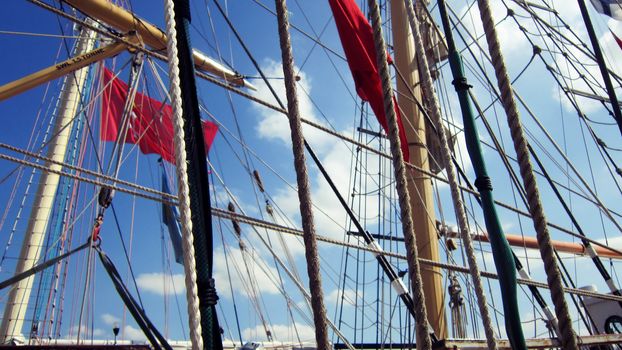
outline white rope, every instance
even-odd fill
[[[176,33],[174,17],[174,7],[173,0],[165,0],[165,9],[168,65],[169,69],[170,93],[172,105],[174,132],[174,146],[178,187],[180,218],[182,229],[182,243],[184,263],[186,294],[188,309],[190,336],[193,350],[203,349],[201,324],[197,284],[195,256],[193,241],[189,189],[187,179],[187,163],[185,151],[184,127],[179,72],[179,63],[177,49]]]

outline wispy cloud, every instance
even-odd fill
[[[162,273],[145,273],[138,275],[137,280],[138,287],[146,292],[158,295],[171,295],[184,293],[185,289],[184,274],[173,274],[173,275]]]

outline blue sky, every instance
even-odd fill
[[[214,205],[225,208],[231,193],[249,216],[261,217],[265,198],[257,192],[243,164],[248,156],[251,168],[259,170],[271,202],[283,214],[278,223],[289,221],[299,228],[297,194],[289,185],[295,184],[286,118],[215,86],[199,81],[199,94],[204,106],[222,126],[211,153]],[[122,234],[128,247],[132,244],[132,265],[147,313],[169,338],[184,339],[187,331],[183,287],[182,267],[174,263],[167,235],[160,223],[160,205],[118,192],[114,202]],[[248,271],[257,281],[254,288],[261,294],[261,307],[279,340],[295,340],[285,301],[271,280],[278,279],[272,258],[249,226],[242,225],[248,253],[242,255],[233,235],[230,222],[215,220],[215,270],[220,296],[221,318],[228,339],[238,339],[221,235],[225,238],[234,294],[244,340],[262,339],[263,326],[245,288]],[[346,62],[293,30],[292,37],[297,67],[301,67],[299,87],[302,115],[325,125],[330,123],[337,132],[358,138],[353,131],[360,118]],[[601,200],[618,211],[620,195],[592,143],[583,148],[582,131],[575,113],[559,93],[540,61],[535,60],[516,83],[516,88],[588,180],[592,168]],[[304,132],[343,194],[370,192],[370,197],[354,196],[354,207],[370,231],[398,234],[395,210],[388,205],[394,191],[384,190],[378,195],[377,186],[391,187],[390,178],[375,175],[381,170],[388,175],[391,164],[369,155],[356,166],[367,174],[352,178],[354,149],[317,130],[306,128]],[[275,17],[251,0],[228,3],[231,19],[251,51],[282,96],[283,91]],[[10,81],[67,56],[60,38],[0,34],[2,73],[2,82]],[[243,74],[258,76],[211,2],[207,2],[219,40],[214,41],[205,2],[193,0],[193,46],[217,58],[216,41],[223,58]],[[47,98],[43,99],[45,86],[34,89],[0,104],[5,125],[0,132],[0,142],[26,148],[38,111],[48,109],[59,83],[55,81]],[[111,325],[123,319],[123,305],[97,262],[93,299],[88,302],[88,325],[95,338],[111,338]],[[20,1],[11,1],[8,10],[0,13],[0,30],[50,34],[71,33],[71,26],[44,10]],[[342,52],[327,2],[288,1],[291,22],[310,34],[321,33],[321,43],[338,52]],[[320,234],[344,240],[345,215],[322,178],[310,164],[313,201],[317,205],[316,224]],[[367,295],[354,289],[354,276],[366,283],[374,283],[378,268],[370,255],[351,252],[345,297],[355,303],[375,304],[377,288],[366,289]],[[335,321],[344,250],[321,244],[324,286],[330,318]],[[512,77],[528,63],[532,50],[511,19],[505,19],[499,29]],[[159,189],[160,169],[155,156],[145,156],[132,151],[119,177]],[[567,193],[585,231],[595,238],[619,238],[619,233],[589,203]],[[508,176],[493,150],[484,149],[498,200],[515,203]],[[103,247],[124,274],[127,266],[113,217],[108,213],[103,231]],[[622,33],[622,25],[592,13],[609,61],[614,65],[621,56],[606,28]],[[449,112],[444,116],[461,125],[459,111],[446,66],[438,86]],[[569,221],[543,180],[539,181],[550,221],[570,227]],[[578,285],[593,283],[605,290],[593,267],[583,260],[569,261]],[[162,28],[164,20],[160,3],[132,1],[135,13]],[[0,233],[0,250],[6,245],[27,182],[23,179]],[[499,210],[506,231],[533,235],[532,223],[505,210]],[[497,105],[486,114],[503,136],[503,145],[514,155],[501,106]],[[302,246],[297,239],[284,237],[305,285],[307,284]],[[470,2],[456,1],[453,5],[471,29],[480,32],[477,10],[466,11]],[[446,185],[438,185],[441,207],[434,210],[449,223],[455,223]],[[593,126],[610,147],[620,148],[620,136],[615,125]],[[84,259],[80,256],[71,262],[69,290],[81,291],[82,273],[78,268]],[[593,120],[611,122],[600,106],[580,98],[580,105]],[[575,3],[558,9],[585,40]],[[164,98],[149,64],[144,67],[143,83],[156,98]],[[487,106],[493,98],[469,69],[468,73],[481,104]],[[353,321],[356,307],[345,306],[343,330],[359,341],[364,331],[353,332],[347,323]],[[76,225],[76,236],[85,237],[95,215],[90,209]],[[282,273],[286,290],[300,309],[307,310],[297,289]],[[302,338],[312,339],[312,328],[296,312],[294,318]],[[527,253],[534,278],[545,280],[535,251]],[[0,203],[8,203],[15,176],[0,184]],[[9,247],[7,255],[16,257],[26,219],[17,222],[16,243]],[[522,109],[527,129],[534,132],[533,140],[542,141],[545,150],[553,151]],[[67,335],[79,299],[72,295],[72,311],[67,311],[63,335]],[[546,158],[547,169],[561,182],[577,188]],[[123,335],[130,340],[142,338],[129,317]],[[106,67],[122,67],[128,60],[127,53],[106,61]],[[258,97],[274,102],[264,84],[254,79]],[[287,259],[275,233],[267,233],[282,259]],[[368,314],[355,315],[365,328],[376,320]],[[87,151],[83,167],[96,168],[92,151]],[[495,271],[489,254],[482,254],[483,269]],[[13,260],[8,259],[0,274],[3,279],[10,275]],[[2,160],[0,176],[7,174],[16,165]],[[499,309],[500,302],[495,280],[489,289]],[[483,227],[479,209],[472,203],[473,220]],[[257,158],[243,149],[237,141],[241,136]],[[505,14],[505,9],[498,3],[494,12],[499,19]],[[352,269],[354,258],[362,260],[360,272]],[[80,195],[90,197],[93,188],[85,185]],[[525,319],[533,318],[531,307],[524,307]],[[110,161],[110,143],[103,152],[105,161]],[[555,239],[570,240],[566,235],[552,231]],[[155,61],[160,75],[167,70],[164,64]],[[363,137],[362,141],[378,147],[378,141]],[[491,140],[479,123],[481,139]],[[379,130],[372,117],[367,128]],[[389,304],[381,312],[389,320]],[[380,224],[375,217],[381,212],[385,215]],[[375,332],[362,338],[373,342]],[[597,74],[597,67],[586,65],[589,71]],[[96,126],[98,113],[96,108],[92,113]],[[399,269],[405,266],[403,262],[393,262]],[[523,293],[522,305],[530,305]],[[26,195],[26,209],[32,199]],[[390,292],[386,284],[379,291]],[[94,146],[87,140],[87,150]],[[525,25],[535,32],[533,24]],[[578,82],[575,88],[585,90]],[[120,75],[127,78],[127,69]]]

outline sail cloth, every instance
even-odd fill
[[[355,83],[357,93],[361,99],[368,102],[382,127],[388,134],[388,126],[384,108],[383,93],[376,57],[372,28],[354,0],[328,0],[337,26],[340,39]],[[404,161],[409,161],[409,150],[400,112],[394,96],[393,97]],[[391,62],[390,55],[388,61]]]
[[[177,208],[162,201],[162,211],[163,223],[167,226],[173,248],[176,263],[183,264],[182,235],[179,220],[179,213]],[[171,194],[169,187],[168,180],[163,166],[162,181],[162,193]]]
[[[618,20],[622,20],[622,0],[590,0],[595,9],[600,13],[605,14],[613,18]]]
[[[125,137],[121,137],[126,143],[137,144],[143,154],[158,154],[169,163],[175,164],[174,147],[173,142],[174,132],[172,120],[172,109],[170,105],[162,103],[141,93],[136,93],[128,127]],[[103,76],[104,91],[103,92],[100,137],[102,141],[116,141],[123,124],[123,111],[128,92],[128,84],[117,78],[109,69],[104,69]],[[207,154],[218,130],[217,125],[208,121],[202,121],[203,127],[205,149]]]

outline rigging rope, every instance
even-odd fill
[[[501,102],[506,112],[513,142],[518,157],[521,176],[524,184],[529,204],[528,208],[532,216],[543,261],[561,333],[563,348],[567,350],[578,349],[577,340],[572,325],[572,321],[564,295],[560,272],[554,254],[543,208],[540,200],[540,196],[527,147],[528,143],[524,135],[517,106],[515,102],[504,60],[500,47],[488,0],[478,0],[478,4],[482,21],[501,95]]]
[[[480,192],[485,223],[491,238],[491,244],[495,265],[499,273],[507,334],[511,344],[515,350],[526,349],[526,345],[521,324],[517,298],[516,275],[516,267],[513,254],[502,229],[494,202],[492,191],[492,184],[488,175],[480,144],[474,115],[467,91],[471,88],[464,73],[462,57],[456,48],[450,23],[446,5],[444,0],[438,0],[439,8],[447,42],[450,67],[454,79],[453,83],[459,99],[468,151],[476,175],[475,186]]]
[[[212,208],[212,214],[217,217],[230,220],[235,219],[242,223],[245,223],[256,227],[265,228],[277,232],[302,237],[303,233],[301,230],[290,228],[247,216],[242,214],[234,213],[218,208]],[[379,250],[373,247],[365,246],[346,242],[320,235],[317,235],[318,241],[361,250],[380,255],[384,255],[404,260],[409,258],[405,255],[389,251]],[[588,296],[605,300],[622,301],[622,297],[614,295],[595,292],[579,289],[566,287],[564,290],[569,293],[582,296]],[[459,272],[470,273],[467,267],[428,260],[429,259],[417,258],[421,263],[428,266],[439,267]],[[527,278],[521,273],[521,277],[516,281],[520,284],[541,288],[548,289],[548,284],[532,280],[527,274]],[[498,275],[487,271],[481,271],[481,275],[488,278],[500,279]],[[282,267],[286,265],[281,264]],[[297,279],[291,278],[297,281]],[[258,237],[263,238],[263,236]]]
[[[315,328],[316,347],[320,350],[327,350],[331,348],[328,337],[327,328],[326,310],[324,304],[316,236],[311,205],[310,187],[308,177],[305,160],[304,145],[296,87],[293,56],[290,40],[288,15],[285,0],[275,0],[284,76],[288,104],[287,105],[294,157],[294,164],[297,176],[298,192],[302,224],[304,231],[305,254],[306,258]]]
[[[440,107],[433,87],[433,83],[419,27],[420,25],[419,20],[416,15],[412,0],[404,0],[417,54],[422,85],[424,96],[427,100],[432,118],[439,135],[442,160],[444,162],[451,193],[455,213],[459,224],[466,250],[470,272],[473,281],[488,347],[489,350],[494,350],[497,348],[492,321],[488,308],[478,265],[473,244],[467,217],[461,195],[457,178],[453,164],[447,137],[440,112]]]
[[[409,273],[415,302],[417,345],[418,349],[429,350],[433,347],[431,337],[422,285],[422,280],[413,225],[412,211],[410,203],[410,197],[407,189],[406,170],[400,143],[397,121],[387,60],[387,51],[383,36],[382,25],[378,3],[374,0],[368,0],[368,6],[370,11],[376,55],[376,63],[378,67],[383,89],[385,113],[389,128],[389,137],[396,184],[400,208],[400,214],[408,259]]]
[[[74,249],[42,263],[34,266],[33,267],[6,280],[0,282],[0,290],[12,285],[15,283],[36,273],[42,271],[66,258],[86,248],[91,244],[90,238],[88,242]]]
[[[172,348],[149,319],[142,308],[138,304],[124,284],[120,275],[114,264],[106,254],[98,247],[94,248],[98,253],[100,259],[115,288],[119,294],[128,310],[131,314],[151,344],[156,349],[172,350]]]
[[[112,33],[93,25],[42,2],[39,0],[27,0],[30,2],[45,9],[82,26],[90,29],[106,37],[125,44],[131,48],[157,58],[166,62],[167,58],[163,55],[140,46]],[[605,206],[591,189],[581,175],[565,156],[557,144],[552,139],[520,96],[517,94],[522,106],[526,109],[557,150],[569,165],[578,178],[582,182],[593,197],[597,204],[605,213],[610,220],[622,231],[622,227],[614,219],[609,209]],[[285,115],[288,113],[283,109],[234,87],[220,81],[215,78],[200,72],[196,72],[197,76],[209,82],[239,95],[259,104]],[[341,134],[324,126],[304,118],[300,118],[302,122],[335,137],[339,138],[356,146],[383,157],[390,159],[392,156]],[[406,166],[442,182],[448,182],[444,178],[410,163],[405,163]],[[523,216],[530,217],[530,214],[505,203],[495,200],[494,203],[504,208],[515,212]],[[578,234],[551,222],[546,222],[550,227],[554,228],[574,237],[581,238]],[[461,186],[461,190],[479,197],[478,192],[472,189]],[[606,245],[591,239],[591,243],[601,246],[606,247]],[[479,47],[479,43],[476,39],[473,43]],[[483,54],[484,58],[490,60],[487,54]],[[426,10],[428,17],[432,16]],[[144,197],[154,200],[159,200],[148,197]],[[470,51],[470,47],[466,48]],[[620,216],[617,212],[616,215]]]
[[[182,228],[182,242],[184,263],[185,281],[190,333],[193,350],[202,350],[204,346],[202,337],[201,316],[199,312],[199,304],[194,243],[192,228],[188,178],[187,173],[186,145],[184,137],[184,124],[180,83],[179,62],[177,48],[177,32],[175,26],[173,0],[165,0],[167,49],[169,66],[170,92],[173,115],[174,134],[174,144],[180,213],[180,220]]]

